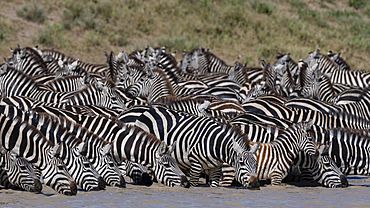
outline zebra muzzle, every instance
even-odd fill
[[[31,192],[41,192],[42,188],[42,185],[39,179],[34,179],[34,189],[31,190]]]
[[[255,176],[251,176],[249,180],[249,184],[247,186],[248,189],[259,189],[260,187],[260,185],[257,177]]]
[[[344,187],[348,187],[349,183],[348,185],[348,181],[345,175],[341,175],[340,178],[343,189]]]
[[[187,177],[182,175],[181,177],[180,175],[181,186],[183,186],[185,188],[189,188],[190,187],[190,183],[187,178]]]

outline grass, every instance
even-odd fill
[[[24,3],[21,7],[20,9],[16,10],[17,15],[27,20],[39,23],[43,23],[45,21],[46,17],[46,15],[44,11],[43,6],[37,3]]]
[[[82,1],[66,0],[52,3],[43,0],[37,3],[49,20],[40,23],[42,28],[30,40],[18,39],[19,32],[26,32],[30,26],[27,22],[17,25],[11,30],[9,25],[0,28],[0,46],[7,48],[21,40],[21,45],[31,45],[40,44],[40,47],[54,47],[61,51],[86,61],[97,63],[106,63],[102,51],[131,51],[143,48],[148,45],[155,47],[160,46],[167,46],[168,50],[180,52],[185,49],[190,50],[197,47],[205,47],[231,65],[237,60],[244,62],[248,61],[248,66],[258,66],[261,59],[271,62],[275,62],[275,57],[278,52],[290,53],[293,59],[305,58],[309,52],[319,48],[324,52],[331,50],[340,53],[354,69],[367,69],[367,63],[370,59],[370,21],[369,17],[370,5],[369,1],[353,0],[322,1],[318,4],[311,0],[234,0],[230,1],[200,0],[178,1],[155,0],[143,1],[138,0],[110,1],[106,0]],[[18,5],[17,10],[22,10],[24,5],[10,1],[2,7]],[[0,51],[3,56],[7,56],[6,49]],[[180,59],[181,55],[176,56]]]

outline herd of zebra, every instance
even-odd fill
[[[42,183],[65,195],[77,195],[77,186],[86,191],[101,190],[107,186],[126,187],[124,176],[130,177],[135,184],[150,186],[154,181],[170,186],[198,186],[201,177],[206,177],[206,185],[213,187],[238,184],[251,189],[259,189],[261,182],[279,186],[282,182],[310,181],[331,188],[348,187],[347,175],[370,175],[370,110],[369,72],[350,69],[339,53],[322,54],[319,49],[296,62],[290,58],[290,54],[279,54],[273,65],[261,60],[261,67],[250,67],[237,61],[232,67],[203,47],[185,52],[178,63],[174,54],[167,52],[165,47],[156,48],[148,47],[128,54],[124,51],[117,54],[104,52],[107,60],[105,64],[95,64],[85,63],[55,50],[18,46],[11,50],[11,58],[5,58],[0,70],[0,157],[0,182],[3,187],[36,192],[42,191]]]

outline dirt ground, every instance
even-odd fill
[[[33,193],[3,189],[0,188],[0,207],[96,207],[202,207],[299,207],[370,207],[370,177],[362,176],[349,176],[348,180],[351,185],[347,188],[343,188],[333,189],[321,187],[301,187],[290,185],[275,186],[267,185],[260,188],[260,190],[248,190],[243,188],[229,187],[209,188],[211,187],[192,187],[188,189],[177,187],[172,188],[161,184],[154,184],[150,187],[138,186],[128,183],[126,188],[107,187],[104,191],[90,192],[79,190],[76,196],[65,196],[57,193],[52,189],[44,185],[41,193]]]

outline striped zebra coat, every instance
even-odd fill
[[[173,111],[163,107],[154,107],[140,116],[136,121],[135,125],[146,131],[155,135],[168,144],[176,144],[175,150],[173,154],[180,167],[189,172],[191,178],[190,181],[192,186],[198,185],[199,178],[202,171],[207,172],[214,173],[223,163],[227,163],[236,168],[236,179],[246,187],[251,188],[259,188],[259,184],[255,176],[255,167],[256,163],[253,154],[258,145],[249,148],[249,142],[240,132],[228,125],[218,123],[211,119],[192,116],[193,115]]]
[[[16,154],[22,157],[41,170],[45,184],[51,187],[58,192],[67,195],[76,195],[77,191],[76,184],[66,169],[65,165],[58,156],[60,152],[60,146],[58,145],[53,146],[42,134],[33,127],[24,122],[21,121],[21,118],[9,118],[2,114],[0,114],[1,134],[1,143],[3,148]]]
[[[31,192],[41,192],[42,189],[42,185],[39,177],[37,177],[32,166],[28,161],[23,158],[18,156],[11,152],[4,150],[2,155],[0,152],[0,172],[4,173],[8,177],[6,177],[11,184],[16,186],[24,190]]]

